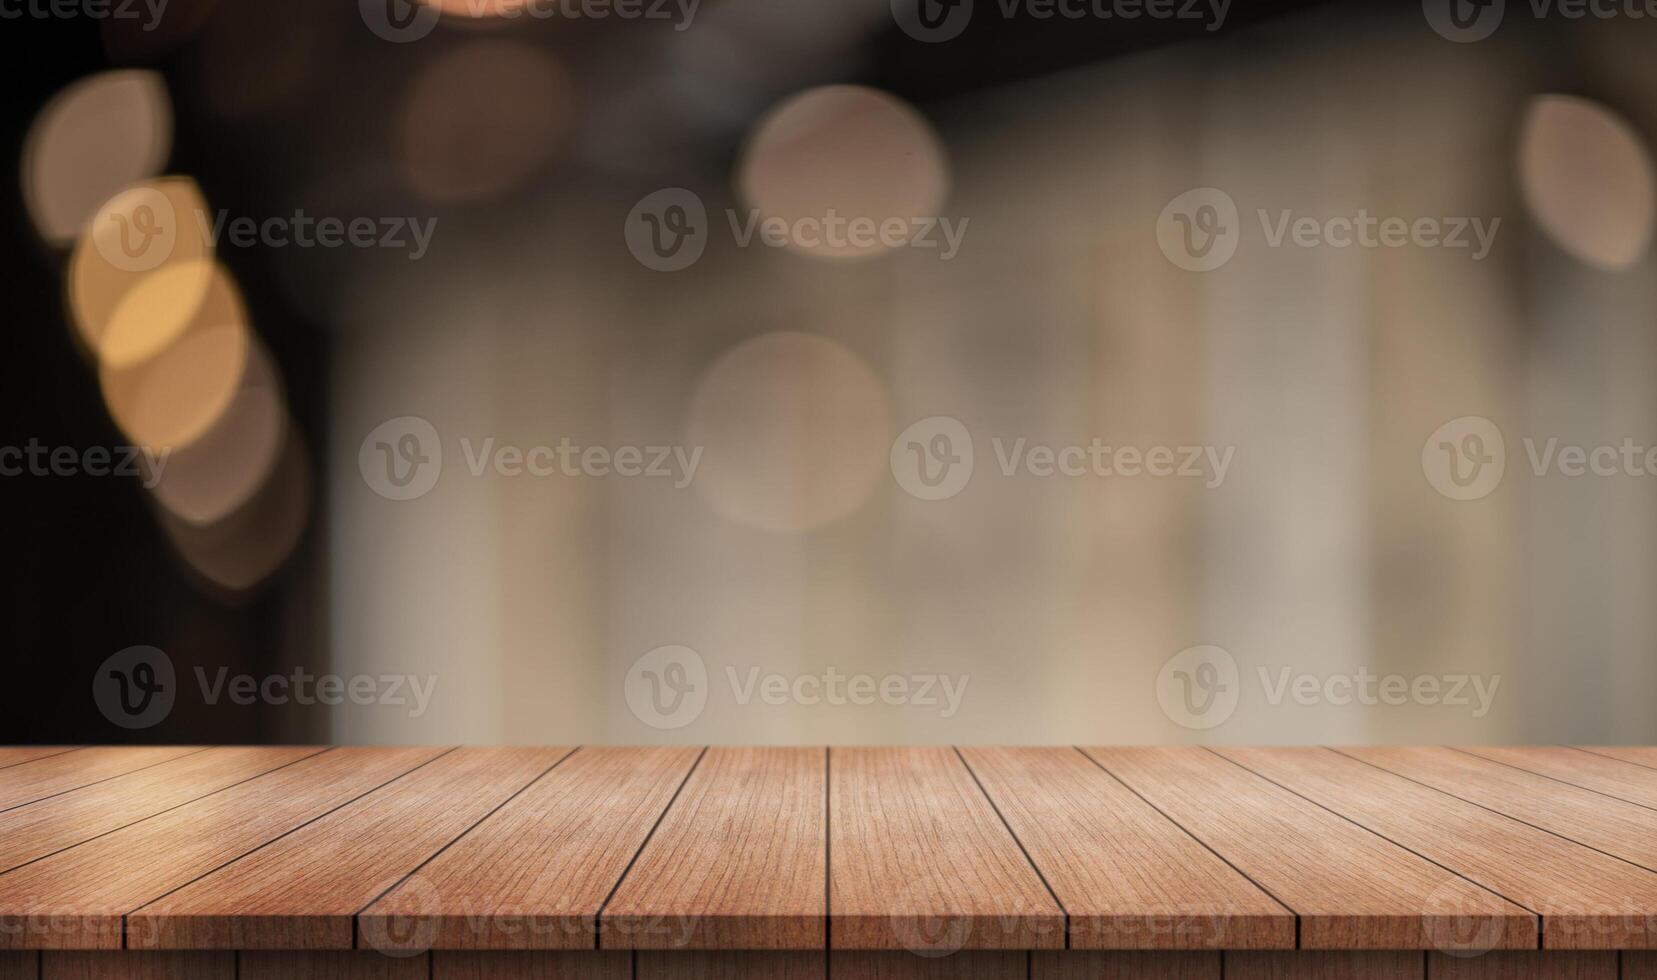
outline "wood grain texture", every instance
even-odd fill
[[[1646,807],[1657,808],[1657,770],[1627,759],[1601,754],[1601,750],[1587,750],[1565,747],[1481,747],[1464,747],[1462,751]]]
[[[84,786],[198,751],[201,747],[179,746],[151,747],[95,747],[41,757],[0,770],[0,811],[24,805]]]
[[[0,813],[0,872],[12,868],[207,795],[323,751],[321,747],[219,747],[188,755]]]
[[[408,957],[391,957],[372,951],[334,952],[281,952],[261,951],[240,954],[237,969],[237,980],[427,980],[430,968],[426,954]]]
[[[1214,751],[1400,845],[1466,877],[1543,917],[1543,943],[1547,949],[1657,948],[1657,920],[1648,913],[1657,909],[1657,874],[1324,748],[1218,748]],[[1474,929],[1467,936],[1447,935],[1441,948],[1452,951],[1463,941],[1474,943],[1472,951],[1483,952],[1492,932]]]
[[[1029,967],[1029,954],[1024,952],[967,950],[944,956],[920,956],[907,952],[838,952],[830,955],[829,976],[832,980],[1027,980]]]
[[[70,746],[0,746],[0,769],[39,759],[74,751],[76,747]]]
[[[41,980],[234,980],[236,973],[235,954],[229,953],[180,952],[47,952],[42,955]]]
[[[1473,957],[1459,957],[1438,953],[1429,954],[1428,976],[1435,980],[1618,980],[1618,954],[1614,952],[1523,952],[1499,951]]]
[[[570,748],[459,748],[405,774],[377,790],[128,915],[128,948],[279,950],[347,950],[353,947],[353,916],[570,753]]]
[[[1107,952],[1085,951],[1051,952],[1032,953],[1031,980],[1222,980],[1222,955],[1217,952]]]
[[[1648,768],[1657,769],[1657,746],[1582,746],[1581,750]]]
[[[11,952],[9,953],[0,953],[0,980],[39,980],[39,964],[40,954],[33,952]]]
[[[1623,952],[1621,956],[1621,980],[1657,980],[1657,952]]]
[[[426,748],[341,748],[327,751],[0,875],[0,948],[115,949],[122,943],[122,916],[439,755],[442,750]]]
[[[1446,793],[1489,808],[1653,870],[1657,870],[1657,811],[1449,748],[1435,747],[1342,747],[1342,753],[1422,783]]]
[[[823,980],[826,973],[824,952],[754,951],[641,951],[638,955],[636,980]]]
[[[1539,926],[1535,915],[1209,752],[1174,748],[1100,748],[1086,750],[1101,764],[1301,917],[1300,945],[1306,949],[1426,949],[1470,920],[1494,930],[1493,948],[1536,948]]]
[[[830,900],[833,918],[830,937],[833,949],[901,949],[930,952],[957,949],[1051,949],[1064,947],[1064,915],[956,753],[948,748],[836,748],[830,754]]]
[[[596,943],[597,915],[701,754],[696,748],[585,748],[576,752],[359,915],[359,930],[397,933],[399,920],[419,923],[430,935],[434,949],[591,949]]]
[[[821,748],[711,748],[601,914],[601,943],[605,948],[682,949],[822,950],[826,943],[826,752]]]
[[[1071,949],[1219,949],[1294,948],[1295,916],[1077,750],[1069,748],[963,748],[963,757],[1068,913]]]
[[[1296,952],[1242,952],[1225,954],[1224,980],[1422,980],[1425,975],[1425,955],[1419,952],[1389,951],[1364,952],[1322,951],[1300,951]]]
[[[632,955],[626,952],[572,951],[433,951],[432,956],[432,980],[632,980]]]

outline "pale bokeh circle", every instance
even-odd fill
[[[291,426],[283,449],[269,480],[249,502],[227,518],[206,526],[189,523],[164,510],[160,514],[160,524],[179,555],[212,586],[233,593],[246,592],[266,580],[286,562],[302,538],[312,509],[311,467],[306,449]]]
[[[889,398],[884,384],[861,358],[834,341],[805,333],[777,332],[755,337],[726,352],[701,378],[690,405],[687,434],[691,447],[703,447],[703,458],[692,483],[715,510],[738,523],[773,531],[797,531],[819,526],[850,514],[868,500],[886,473],[892,428]]]
[[[892,96],[863,86],[837,85],[813,88],[782,103],[759,121],[744,150],[736,182],[745,203],[766,218],[780,218],[792,228],[836,218],[879,222],[938,217],[950,185],[946,155],[933,129],[915,110]],[[842,258],[881,254],[890,244],[837,241],[813,234],[819,241],[803,241],[789,234],[787,246],[803,253]]]
[[[207,206],[195,182],[186,178],[167,178],[130,187],[104,204],[83,232],[71,257],[68,277],[70,310],[81,340],[101,365],[117,369],[130,367],[153,356],[175,341],[195,318],[208,295],[214,276],[211,245],[198,224]]]
[[[206,297],[175,342],[150,358],[129,366],[103,365],[99,374],[105,403],[122,432],[136,445],[179,450],[202,438],[222,417],[241,388],[249,356],[250,333],[240,293],[226,270],[214,264]]]
[[[549,160],[571,125],[574,93],[564,68],[541,51],[516,41],[491,39],[471,42],[427,64],[405,95],[396,125],[396,154],[404,177],[413,190],[430,201],[467,202],[492,198],[522,183]]]
[[[125,187],[154,176],[164,166],[171,151],[173,128],[171,103],[162,76],[149,70],[109,71],[81,79],[55,96],[34,119],[25,144],[22,168],[24,196],[33,221],[43,238],[54,246],[72,243],[101,205]]]
[[[1539,225],[1558,246],[1587,263],[1606,269],[1625,269],[1644,255],[1652,235],[1654,201],[1652,160],[1637,133],[1625,122],[1602,105],[1577,97],[1550,95],[1534,99],[1524,123],[1519,156],[1521,182],[1526,205]]]
[[[206,525],[219,521],[249,502],[269,479],[287,438],[289,421],[279,375],[263,344],[253,337],[242,379],[233,398],[217,421],[190,445],[173,451],[158,467],[159,479],[148,473],[155,497],[171,514],[187,524]]]

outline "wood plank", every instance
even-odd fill
[[[823,980],[826,974],[825,964],[826,954],[821,952],[755,951],[673,951],[644,951],[637,954],[637,980]]]
[[[1436,952],[1429,955],[1427,975],[1435,980],[1618,980],[1618,954],[1614,952],[1506,951],[1471,957],[1459,957]]]
[[[1539,924],[1531,913],[1213,754],[1196,748],[1088,748],[1090,756],[1300,916],[1300,945],[1306,949],[1424,949],[1466,920],[1487,924],[1496,932],[1495,948],[1536,948]]]
[[[1657,813],[1646,808],[1449,748],[1396,746],[1390,747],[1343,747],[1338,751],[1470,802],[1484,806],[1653,870],[1657,870]]]
[[[387,956],[373,951],[327,952],[308,951],[290,952],[257,951],[238,954],[237,980],[427,980],[430,972],[428,954],[406,957]]]
[[[908,952],[836,952],[829,957],[829,974],[832,980],[1028,980],[1029,954],[1025,952],[967,950],[944,956],[918,955]]]
[[[128,915],[128,948],[275,950],[349,950],[354,942],[353,916],[572,751],[568,748],[464,748],[457,749],[334,811],[284,837]]]
[[[1625,759],[1569,747],[1463,747],[1461,751],[1649,808],[1657,808],[1657,771]]]
[[[1294,952],[1242,952],[1225,954],[1224,973],[1225,980],[1421,980],[1425,975],[1425,956],[1419,952],[1388,951],[1380,952],[1298,951]]]
[[[6,768],[34,760],[67,753],[77,749],[72,746],[0,746],[0,768]]]
[[[405,933],[408,922],[430,937],[434,949],[590,949],[596,945],[596,921],[601,908],[700,756],[696,748],[659,747],[651,748],[590,748],[579,750],[358,916],[361,933]]]
[[[961,949],[1008,949],[1063,948],[1065,916],[956,753],[947,747],[833,749],[830,755],[830,900],[833,918],[830,937],[833,949],[903,949],[928,953]]]
[[[965,760],[1068,913],[1071,949],[1225,949],[1294,948],[1294,915],[1074,748],[963,748]]]
[[[203,952],[47,952],[42,955],[42,980],[233,980],[236,975],[235,955],[231,953]]]
[[[1032,953],[1031,980],[1222,980],[1222,954],[1217,952],[1192,952],[1140,951],[1118,952],[1077,951],[1059,952],[1044,951]]]
[[[203,750],[196,746],[155,746],[151,747],[97,747],[50,755],[0,770],[0,811],[24,805],[84,786]]]
[[[1454,871],[1542,916],[1544,947],[1551,949],[1657,949],[1657,874],[1324,748],[1214,748],[1214,751],[1404,847]],[[1442,936],[1440,950],[1476,954],[1491,949],[1499,934],[1492,928]]]
[[[208,749],[0,813],[0,871],[4,871],[215,792],[323,751],[321,747],[235,747]]]
[[[1657,746],[1582,746],[1580,750],[1657,770]]]
[[[322,753],[0,875],[0,948],[113,949],[121,947],[122,916],[441,754],[440,748],[337,748]]]
[[[433,951],[432,956],[432,980],[632,980],[632,955],[626,952],[572,951]]]
[[[40,954],[33,952],[12,952],[10,953],[0,953],[0,980],[39,980],[39,962]]]
[[[605,948],[678,949],[822,950],[826,945],[826,751],[813,748],[711,748],[600,916],[601,942]]]
[[[1649,952],[1623,952],[1621,956],[1621,980],[1657,980],[1657,953]]]

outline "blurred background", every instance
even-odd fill
[[[1647,742],[1657,738],[1657,289],[1651,255],[1657,23],[1631,14],[1538,17],[1531,5],[964,0],[431,0],[18,1],[0,26],[11,81],[3,105],[6,356],[0,363],[0,511],[6,515],[10,679],[0,704],[2,742]]]

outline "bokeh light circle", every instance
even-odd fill
[[[1652,159],[1634,129],[1608,109],[1585,98],[1550,95],[1534,99],[1524,122],[1519,157],[1521,182],[1525,201],[1536,222],[1558,246],[1587,263],[1606,269],[1625,269],[1644,255],[1652,236],[1654,200]]]

